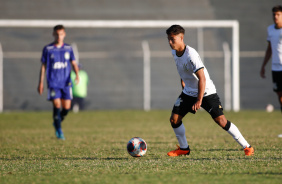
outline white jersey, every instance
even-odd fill
[[[206,82],[205,91],[204,96],[206,96],[216,93],[216,89],[214,84],[212,80],[211,80],[208,72],[204,66],[199,55],[195,49],[187,45],[184,52],[182,56],[178,57],[175,50],[172,50],[172,54],[174,58],[177,68],[179,74],[181,78],[184,82],[185,83],[185,87],[182,91],[187,95],[195,97],[199,96],[198,95],[198,79],[196,75],[195,74],[198,70],[203,69],[205,74]]]
[[[271,45],[272,51],[272,71],[282,71],[282,28],[278,29],[275,28],[275,24],[273,24],[269,26],[267,30],[268,34],[267,41],[269,41]]]

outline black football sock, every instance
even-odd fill
[[[190,150],[189,146],[189,144],[187,148],[179,148],[182,150]]]
[[[62,122],[67,114],[68,114],[69,110],[70,109],[65,109],[63,108],[60,114],[61,116],[61,120]]]
[[[55,128],[57,129],[61,128],[61,121],[60,108],[55,108],[54,106],[53,111],[53,117]]]

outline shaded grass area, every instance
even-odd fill
[[[167,152],[176,148],[177,140],[169,123],[170,111],[154,111],[148,112],[127,110],[129,111],[87,111],[76,114],[70,113],[63,123],[63,128],[66,140],[62,141],[57,140],[52,125],[51,112],[17,112],[0,114],[0,183],[169,183],[174,182],[197,183],[278,183],[282,182],[282,139],[276,136],[282,133],[282,116],[280,112],[267,113],[262,111],[243,111],[239,113],[227,112],[226,117],[236,125],[248,141],[255,149],[255,157],[245,157],[242,149],[229,134],[215,124],[206,112],[201,111],[194,115],[189,114],[184,120],[188,142],[191,148],[191,155],[173,158],[166,156]],[[148,150],[145,156],[140,158],[133,158],[126,152],[126,145],[129,139],[136,136],[142,137],[148,143]]]

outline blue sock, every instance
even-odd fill
[[[63,133],[61,128],[58,128],[57,130],[59,135],[62,135]]]

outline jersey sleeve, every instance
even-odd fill
[[[75,57],[74,53],[72,48],[71,47],[70,56],[70,61],[72,61],[76,60]]]
[[[193,72],[195,73],[199,70],[203,68],[204,68],[204,66],[200,57],[196,50],[192,49],[190,53],[190,62],[192,66]]]
[[[46,63],[47,59],[47,47],[44,47],[42,52],[41,61],[42,63]]]

